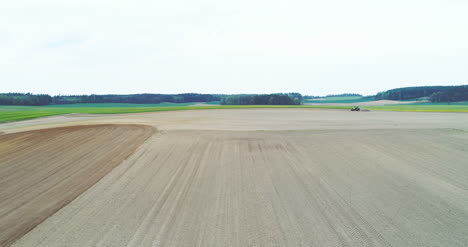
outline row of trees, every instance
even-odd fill
[[[38,105],[61,104],[94,103],[124,103],[147,104],[156,104],[164,102],[178,103],[203,102],[219,101],[224,105],[300,105],[303,101],[302,95],[298,93],[278,94],[228,95],[198,94],[193,93],[179,94],[142,94],[120,95],[81,95],[53,96],[42,94],[41,95],[14,93],[8,93],[4,94],[0,94],[0,105]]]
[[[407,100],[428,97],[431,102],[449,102],[464,101],[468,100],[468,85],[461,86],[435,86],[413,87],[399,88],[390,90],[383,92],[378,93],[375,97],[376,100]]]
[[[191,93],[179,94],[140,94],[118,95],[83,95],[53,96],[42,94],[5,93],[0,95],[0,105],[38,105],[61,104],[90,103],[124,103],[147,104],[156,104],[164,102],[178,103],[201,102],[219,101],[224,105],[299,105],[303,103],[303,99],[317,98],[313,96],[303,96],[298,93],[276,94],[254,94],[232,95],[202,94]],[[427,97],[433,102],[445,102],[468,101],[468,84],[461,86],[434,86],[414,87],[398,88],[378,93],[374,98],[377,100],[409,100]],[[330,96],[362,96],[358,94],[340,94],[338,95],[327,95]]]
[[[3,94],[0,94],[0,105],[47,105],[52,103],[53,102],[53,98],[49,95],[41,94],[37,95],[29,94],[31,93],[26,94],[18,93],[7,93]]]
[[[290,93],[286,94],[267,94],[245,95],[228,95],[222,97],[220,103],[223,105],[299,105],[303,103],[303,98],[301,94],[297,93]]]
[[[376,100],[407,100],[428,97],[434,93],[442,91],[443,89],[447,87],[441,86],[425,86],[421,87],[414,87],[398,88],[389,90],[382,92],[380,92],[375,96]]]
[[[451,87],[441,91],[431,94],[429,98],[431,102],[449,102],[468,101],[468,85],[464,85],[464,86]]]
[[[178,103],[201,102],[219,101],[221,96],[220,95],[206,94],[187,93],[183,94],[142,94],[120,95],[89,95],[67,96],[54,96],[54,104],[61,104],[84,103],[124,103],[147,104],[156,104],[164,102]]]
[[[38,105],[61,104],[92,103],[124,103],[147,104],[156,104],[164,102],[179,103],[200,102],[220,101],[221,95],[187,93],[185,94],[144,94],[120,95],[82,95],[56,96],[52,97],[49,95],[34,95],[29,93],[25,94],[17,93],[7,93],[5,94],[0,94],[0,105]]]

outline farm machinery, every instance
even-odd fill
[[[365,110],[361,110],[359,106],[355,106],[350,110],[353,111],[366,112],[370,112],[370,110],[364,109]]]

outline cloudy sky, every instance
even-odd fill
[[[453,85],[468,84],[468,0],[281,0],[173,0],[167,1],[127,0],[0,0],[0,92],[25,92],[59,94],[121,93],[176,93],[189,92],[212,93],[254,93],[297,92],[313,95],[320,95],[352,92],[371,94],[390,88],[420,85]]]

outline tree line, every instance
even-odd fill
[[[0,94],[0,105],[47,105],[52,103],[53,102],[53,98],[49,95],[44,94],[40,94],[36,95],[28,93],[27,94],[19,93],[3,93],[5,94]]]
[[[188,93],[182,94],[141,94],[119,95],[82,95],[52,96],[45,94],[40,94],[36,95],[29,93],[4,93],[0,95],[0,105],[39,105],[62,104],[91,103],[123,103],[146,104],[158,104],[163,102],[180,103],[202,102],[219,101],[222,95]]]
[[[83,95],[61,96],[54,96],[53,99],[54,99],[53,104],[91,103],[122,103],[145,104],[158,104],[163,102],[178,103],[208,102],[213,101],[219,101],[221,96],[212,94],[183,93],[185,94],[141,94],[119,95]]]
[[[244,94],[232,95],[210,94],[185,93],[183,94],[139,94],[117,95],[112,94],[106,95],[64,95],[52,96],[45,94],[17,93],[0,93],[0,105],[39,105],[62,104],[91,103],[123,103],[146,104],[158,104],[163,102],[178,103],[206,102],[219,101],[223,105],[299,105],[303,103],[303,99],[319,98],[315,96],[303,96],[299,93],[273,94]],[[411,100],[421,98],[427,98],[432,102],[447,102],[468,101],[468,84],[461,86],[429,86],[398,88],[380,92],[374,96],[375,100]],[[363,95],[347,93],[349,94],[330,95],[327,97],[336,96],[361,96]]]
[[[303,103],[303,98],[301,94],[297,93],[289,93],[285,94],[260,94],[248,95],[244,94],[238,95],[227,95],[222,97],[220,103],[222,105],[299,105]]]
[[[300,105],[303,101],[302,95],[298,93],[278,94],[262,94],[240,95],[197,94],[195,93],[173,94],[140,94],[118,95],[67,95],[51,96],[46,94],[16,93],[4,93],[0,95],[0,105],[40,105],[63,104],[94,103],[122,103],[145,104],[158,104],[163,102],[178,103],[208,102],[217,101],[224,105]]]
[[[375,97],[376,100],[408,100],[422,98],[428,97],[431,102],[447,102],[468,101],[468,85],[463,85],[461,86],[432,86],[410,87],[393,89],[378,93]]]

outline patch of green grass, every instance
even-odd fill
[[[51,105],[42,106],[42,107],[51,108],[88,108],[95,107],[104,108],[108,108],[108,107],[112,108],[119,107],[117,108],[128,107],[164,107],[183,106],[187,106],[194,105],[194,103],[178,103],[162,102],[164,103],[154,104],[141,104],[119,103],[95,103],[73,104]]]
[[[353,96],[349,96],[343,97],[339,96],[341,97],[327,97],[321,98],[314,100],[306,100],[303,102],[308,103],[356,103],[363,102],[374,101],[374,98],[370,97]]]
[[[321,98],[319,99],[330,100],[354,100],[364,98],[360,96],[330,96],[328,97]]]
[[[339,109],[346,109],[349,107],[323,106],[312,106],[290,105],[223,105],[201,106],[192,106],[188,105],[176,106],[152,106],[129,104],[83,104],[79,105],[65,105],[43,106],[0,106],[0,122],[7,122],[31,119],[41,117],[76,113],[85,114],[114,114],[131,113],[150,112],[165,111],[188,110],[215,109],[233,109],[266,108],[316,108]]]
[[[463,101],[465,102],[451,102],[449,103],[445,102],[441,103],[425,102],[419,102],[411,104],[412,105],[430,105],[441,106],[445,105],[449,106],[466,105],[468,105],[468,101]]]
[[[217,109],[242,109],[265,108],[308,108],[331,109],[351,109],[351,106],[336,106],[316,105],[312,106],[306,105],[221,105],[199,106],[193,106],[185,104],[153,105],[125,104],[82,104],[78,105],[64,105],[42,106],[0,106],[0,122],[6,122],[17,121],[50,116],[76,113],[85,114],[114,114],[131,113],[150,112],[165,111],[188,110]],[[409,104],[407,105],[396,105],[374,106],[362,107],[362,109],[391,111],[422,112],[468,112],[468,104],[450,105],[418,104]]]
[[[213,101],[209,102],[205,102],[205,104],[214,105],[220,105],[220,101]]]
[[[468,112],[468,104],[453,105],[446,105],[448,104],[442,105],[431,104],[417,103],[419,104],[397,105],[372,106],[364,107],[362,109],[377,110],[391,111],[414,112]]]

